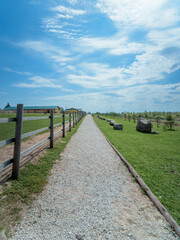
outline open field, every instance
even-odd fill
[[[167,209],[177,222],[180,224],[180,160],[180,147],[180,127],[175,126],[175,131],[163,131],[163,126],[157,127],[155,123],[153,123],[153,130],[157,131],[161,134],[156,135],[150,134],[144,134],[136,131],[136,123],[118,117],[114,117],[106,115],[105,118],[115,120],[115,122],[123,124],[123,131],[113,130],[113,127],[106,121],[101,120],[96,117],[94,119],[102,131],[105,135],[114,145],[119,151],[126,159],[135,169],[156,196],[162,203]]]
[[[50,126],[50,119],[41,119],[43,120],[38,120],[24,121],[23,123],[22,134],[36,130],[42,128]],[[12,122],[8,123],[1,123],[0,126],[0,141],[8,139],[14,137],[15,131],[15,122]],[[31,117],[46,116],[50,116],[50,114],[23,114],[24,117]],[[7,118],[16,117],[16,115],[14,114],[0,114],[0,118]],[[54,120],[54,124],[56,124],[60,122],[62,122],[62,117],[60,118],[55,118]],[[58,116],[60,114],[54,114],[54,116]],[[66,117],[66,122],[68,119],[68,117]]]

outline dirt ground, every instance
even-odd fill
[[[21,166],[25,163],[29,161],[33,162],[33,163],[37,162],[40,157],[44,156],[45,152],[45,148],[46,150],[49,146],[49,141],[47,141],[47,142],[43,144],[36,149],[29,153],[25,156],[21,158]],[[50,132],[49,131],[42,134],[35,135],[31,137],[27,138],[27,140],[22,141],[21,146],[21,152],[22,152],[36,144],[48,137],[50,136]],[[13,156],[14,144],[10,144],[0,148],[0,164],[8,160],[9,159],[13,158]],[[7,173],[8,172],[10,173],[12,168],[12,164],[4,170],[0,172],[0,181],[2,181]],[[54,130],[54,134],[62,129],[62,126],[58,127],[57,126]],[[62,135],[62,132],[56,135],[55,137],[55,141],[59,139]],[[67,128],[69,125],[69,123],[67,123],[66,126]]]

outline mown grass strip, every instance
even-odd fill
[[[65,138],[60,138],[53,149],[47,149],[45,156],[40,158],[36,164],[28,163],[20,171],[20,176],[18,180],[15,180],[3,185],[2,192],[0,195],[0,234],[3,230],[8,237],[11,233],[11,229],[15,224],[15,223],[21,219],[21,214],[25,206],[25,208],[30,206],[39,193],[41,193],[43,189],[47,182],[50,171],[52,167],[56,160],[60,160],[60,155],[71,138],[74,135],[82,121],[82,120],[73,128],[72,128],[71,132],[67,132]]]
[[[22,132],[22,134],[26,133],[50,126],[50,119],[40,119],[42,120],[37,120],[23,121]],[[0,126],[0,141],[5,140],[11,138],[13,138],[15,134],[15,122],[11,122],[9,123],[1,123]],[[35,117],[43,116],[45,115],[40,114],[32,114],[26,115],[28,114],[23,114],[24,117],[30,117],[37,116]],[[58,123],[62,122],[62,117],[58,118],[54,118],[54,124],[58,124]],[[15,117],[15,114],[9,114],[8,118],[9,117]],[[69,118],[67,115],[66,120],[66,122]],[[55,116],[59,116],[59,114],[55,114]],[[49,116],[47,113],[45,116]],[[6,115],[8,115],[7,113]],[[42,133],[44,133],[43,131]]]
[[[179,147],[180,143],[180,127],[175,127],[175,131],[163,131],[163,125],[157,128],[156,124],[153,124],[153,130],[157,131],[161,134],[156,135],[150,134],[144,134],[136,131],[136,124],[131,121],[126,120],[110,116],[104,116],[107,118],[115,120],[115,122],[123,124],[123,131],[114,130],[112,126],[106,121],[101,120],[96,117],[94,119],[102,131],[105,135],[113,144],[116,148],[125,158],[132,166],[138,173],[154,194],[167,209],[179,225],[180,223],[180,200],[179,196],[180,190],[180,160],[179,162],[180,151]]]

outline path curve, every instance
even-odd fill
[[[23,218],[22,222],[15,228],[16,232],[12,238],[14,240],[46,239],[57,240],[122,240],[156,240],[173,240],[178,238],[171,230],[170,226],[145,195],[143,195],[139,186],[133,179],[131,175],[110,146],[103,135],[94,122],[91,116],[87,115],[76,133],[71,139],[62,155],[62,160],[56,163],[53,168],[49,181],[44,190]]]

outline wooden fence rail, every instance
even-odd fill
[[[12,178],[14,179],[18,179],[19,175],[20,163],[21,158],[40,146],[41,145],[48,141],[50,142],[50,148],[54,148],[54,137],[60,133],[62,132],[63,137],[65,137],[66,130],[69,129],[70,132],[71,130],[71,122],[73,118],[73,128],[77,122],[81,120],[81,118],[85,116],[86,113],[82,111],[77,113],[73,113],[71,118],[71,114],[65,114],[65,112],[63,112],[63,114],[58,116],[54,116],[54,113],[52,109],[50,115],[51,116],[37,117],[23,117],[23,104],[18,104],[17,107],[16,118],[0,118],[0,123],[16,122],[15,133],[15,137],[7,140],[0,141],[0,147],[2,147],[13,142],[14,142],[14,151],[13,158],[9,159],[1,164],[0,165],[0,171],[1,171],[8,166],[8,165],[13,164],[12,169]],[[29,137],[47,130],[49,130],[50,128],[50,136],[38,143],[25,150],[24,152],[21,152],[21,145],[22,139]],[[41,119],[50,119],[50,126],[36,130],[23,134],[22,133],[22,125],[23,121],[43,120]],[[61,123],[54,124],[54,119],[57,118],[61,118],[62,116],[63,120]],[[63,125],[63,128],[55,133],[54,132],[54,128]],[[65,127],[68,122],[69,126]],[[66,117],[70,118],[66,121]]]

